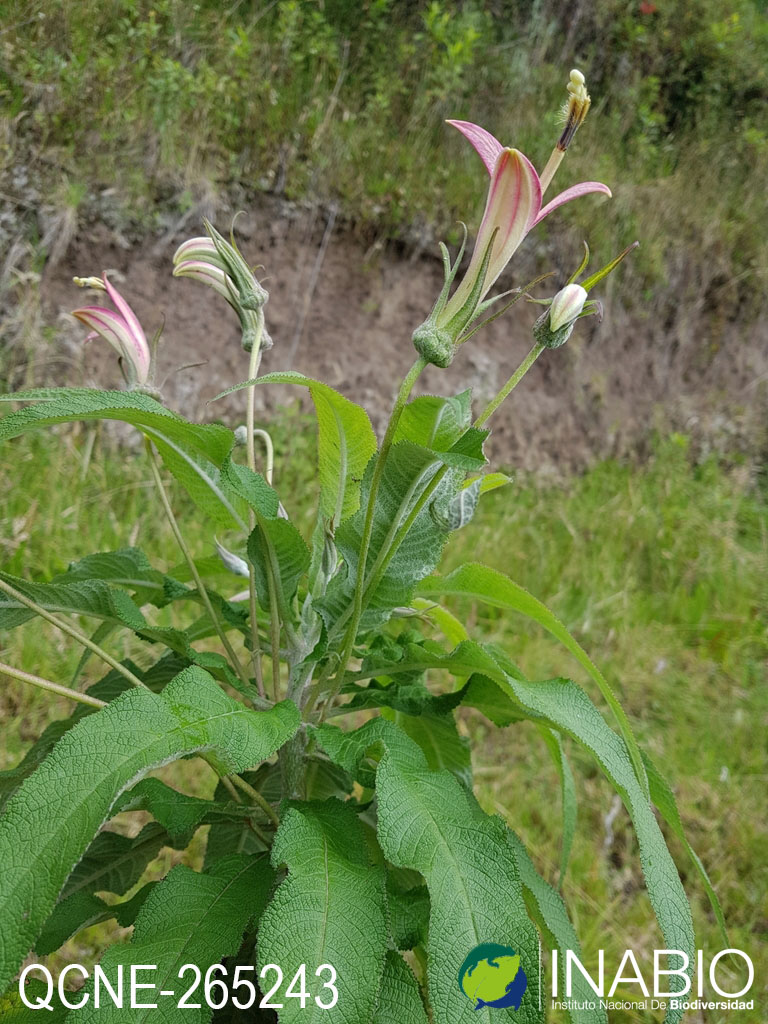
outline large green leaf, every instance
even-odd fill
[[[96,835],[67,879],[59,894],[61,902],[80,892],[108,891],[118,895],[123,895],[138,882],[146,867],[159,853],[164,846],[173,844],[173,840],[167,831],[157,822],[150,822],[135,836],[127,836],[113,831],[105,830]]]
[[[254,712],[225,695],[205,671],[193,666],[184,671],[158,695],[137,688],[127,692],[95,714],[89,715],[67,732],[36,772],[28,778],[10,799],[0,820],[0,961],[0,988],[9,980],[37,936],[72,871],[107,817],[119,795],[153,768],[177,758],[202,751],[225,772],[237,772],[257,764],[281,746],[297,729],[300,715],[294,704],[285,701],[266,712]]]
[[[280,965],[286,981],[275,1001],[285,1004],[279,1015],[280,1023],[320,1024],[329,1020],[342,1024],[359,1024],[372,1018],[384,968],[387,939],[383,869],[369,864],[362,827],[351,806],[332,798],[324,802],[291,803],[285,811],[272,849],[272,863],[288,865],[288,877],[281,883],[261,920],[258,943],[259,967],[270,963]],[[301,965],[306,963],[306,980],[311,999],[302,1010],[301,1000],[285,996],[285,990]],[[331,1012],[316,1006],[315,996],[328,1003],[333,995],[322,983],[331,980],[327,970],[317,977],[314,972],[324,964],[332,965],[337,975],[338,1003]]]
[[[134,547],[90,554],[69,565],[68,569],[51,580],[54,584],[69,584],[81,581],[100,580],[134,592],[135,600],[140,604],[150,603],[159,607],[165,606],[178,593],[189,593],[188,589],[152,567],[144,552]]]
[[[362,622],[365,627],[387,619],[395,606],[407,605],[416,583],[434,570],[438,563],[449,532],[436,524],[427,507],[420,509],[398,550],[393,552],[394,537],[443,463],[445,456],[407,441],[401,441],[391,447],[386,460],[377,492],[371,537],[366,564],[366,578],[369,584],[365,597],[366,610]],[[358,569],[358,562],[365,526],[365,510],[370,492],[373,470],[372,463],[365,475],[362,493],[362,508],[336,531],[335,539],[347,569],[334,578],[320,607],[329,629],[344,615],[350,611]],[[381,569],[381,577],[375,586],[370,583]]]
[[[573,737],[591,751],[620,795],[630,815],[638,840],[640,859],[648,891],[667,949],[684,951],[688,956],[692,972],[695,956],[693,926],[689,904],[677,871],[649,802],[640,785],[624,742],[608,725],[585,693],[573,682],[561,679],[540,683],[525,682],[509,676],[508,684],[518,701],[536,718]],[[681,1020],[683,1011],[669,1009],[665,1020],[670,1024]],[[670,985],[682,985],[684,979],[672,976]]]
[[[320,744],[332,758],[364,782],[359,770],[369,752],[380,759],[376,772],[376,790],[378,798],[378,838],[383,853],[393,865],[419,871],[427,881],[431,905],[428,946],[428,974],[430,1001],[435,1020],[461,1024],[494,1024],[500,1020],[538,1022],[544,1019],[538,1008],[539,947],[537,934],[526,913],[518,872],[504,823],[485,814],[472,796],[448,771],[430,772],[423,751],[393,723],[377,718],[351,734],[325,724],[314,732]],[[491,941],[511,943],[519,954],[529,983],[519,1011],[482,1008],[476,1011],[457,985],[458,972],[465,958],[479,944]]]
[[[705,867],[687,839],[672,789],[667,780],[647,754],[643,752],[644,759],[649,781],[652,801],[665,821],[682,843],[694,864],[703,884],[720,929],[725,949],[730,946],[724,915],[717,895]]]
[[[470,742],[459,734],[453,714],[449,712],[442,714],[423,713],[417,716],[396,712],[392,718],[400,728],[417,743],[424,753],[429,767],[432,771],[445,770],[451,772],[468,788],[472,788],[472,773]]]
[[[391,950],[387,952],[379,1000],[371,1024],[428,1024],[428,1020],[417,981],[412,972],[399,953]]]
[[[244,932],[258,912],[275,877],[265,857],[234,855],[217,862],[203,875],[183,865],[176,866],[163,882],[152,890],[138,915],[130,944],[111,947],[101,960],[101,968],[114,988],[117,984],[118,970],[133,965],[155,965],[154,971],[144,973],[141,978],[157,987],[144,993],[144,1003],[156,1003],[158,1008],[118,1008],[104,999],[99,1010],[90,1001],[83,1009],[72,1011],[67,1024],[150,1024],[159,1018],[165,1024],[192,1022],[207,1024],[212,1010],[206,1006],[202,986],[188,1002],[201,1004],[197,1009],[178,1007],[181,997],[194,981],[193,972],[179,973],[186,964],[196,964],[204,978],[210,966],[237,952]],[[214,990],[214,999],[222,994]]]
[[[58,949],[71,937],[78,932],[95,924],[115,919],[121,927],[128,927],[134,924],[137,915],[148,895],[158,883],[149,881],[132,898],[116,904],[108,904],[94,893],[82,890],[69,897],[57,905],[45,925],[35,945],[35,952],[40,956],[48,955]]]
[[[0,420],[0,442],[36,428],[69,421],[107,419],[120,420],[136,427],[155,444],[168,468],[202,510],[224,526],[246,529],[241,509],[221,481],[221,466],[234,445],[234,434],[221,424],[192,424],[148,396],[137,392],[113,391],[76,388],[47,389],[37,389],[0,396],[1,401],[26,401],[36,403],[11,413]]]
[[[448,451],[470,427],[472,419],[471,404],[471,390],[468,389],[455,396],[446,397],[431,395],[419,396],[407,404],[402,413],[394,437],[394,441],[406,440],[435,451]]]
[[[81,614],[126,626],[138,632],[147,623],[138,607],[126,592],[112,587],[100,580],[81,580],[70,583],[59,582],[55,583],[31,582],[0,572],[0,578],[50,612],[69,614]],[[11,629],[35,617],[36,613],[3,591],[0,595],[0,629]]]
[[[486,566],[475,563],[467,563],[445,577],[436,576],[425,580],[419,585],[419,593],[423,596],[439,596],[450,594],[469,596],[493,606],[516,611],[530,618],[546,629],[560,641],[579,662],[596,683],[616,718],[630,754],[640,785],[648,797],[648,783],[642,758],[626,715],[607,681],[589,656],[555,615],[527,591],[501,573]]]
[[[498,724],[506,725],[522,714],[544,725],[570,735],[591,752],[621,797],[630,814],[638,839],[641,863],[652,904],[668,949],[679,949],[688,953],[693,964],[693,932],[689,905],[677,872],[649,802],[639,783],[623,739],[613,732],[587,695],[573,682],[561,679],[539,682],[526,682],[497,648],[464,641],[452,652],[441,655],[420,645],[412,644],[407,647],[401,661],[377,668],[377,673],[394,675],[434,667],[464,677],[472,675],[461,691],[463,703],[479,708]],[[505,712],[503,699],[490,699],[482,679],[493,680],[502,696],[509,695],[510,712]],[[659,790],[659,799],[666,811],[670,810],[668,800]],[[680,1019],[670,1010],[669,1022]]]
[[[321,506],[325,515],[338,525],[355,512],[360,505],[360,488],[364,469],[377,448],[376,439],[368,415],[364,409],[347,399],[328,385],[293,371],[270,373],[251,382],[246,382],[223,393],[227,394],[255,383],[288,383],[307,387],[315,406],[318,423],[318,466],[321,494]]]
[[[520,839],[514,832],[509,832],[508,838],[515,857],[528,906],[534,919],[547,939],[550,947],[559,951],[560,991],[565,991],[564,963],[566,950],[571,950],[582,960],[580,946],[563,901],[559,893],[540,877]],[[584,977],[578,970],[573,970],[569,1016],[573,1024],[605,1024],[607,1017]],[[594,1009],[589,1008],[591,1004],[596,1004]]]
[[[248,542],[248,557],[254,568],[255,581],[259,602],[266,609],[270,609],[269,582],[270,574],[274,580],[278,604],[285,618],[289,617],[287,612],[300,580],[309,568],[311,555],[308,548],[297,528],[286,519],[277,518],[272,520],[265,520],[251,532]]]

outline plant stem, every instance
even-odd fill
[[[156,453],[150,441],[146,440],[146,445],[153,477],[171,529],[188,565],[197,590],[231,662],[233,668],[244,685],[250,687],[250,681],[229,640],[211,601],[190,551],[185,542],[170,504],[160,472]]]
[[[279,817],[271,806],[259,792],[239,776],[235,774],[227,777],[260,807],[264,811],[275,826],[278,827],[280,823]]]
[[[43,678],[12,667],[0,662],[0,673],[49,691],[58,695],[63,696],[96,708],[101,708],[106,706],[105,702]]]
[[[249,613],[251,636],[251,655],[257,688],[261,698],[266,696],[264,685],[258,624],[257,601],[254,568],[249,559]],[[251,470],[255,472],[255,451],[254,434],[255,412],[255,385],[251,385],[247,390],[246,428],[247,434],[246,442],[247,464]],[[258,322],[256,337],[252,345],[249,364],[248,379],[254,379],[258,374],[261,357],[261,343],[264,323],[263,312],[260,311]],[[249,531],[252,532],[256,525],[255,512],[249,506]],[[268,457],[267,474],[267,482],[271,483],[271,467]],[[273,646],[273,673],[274,671],[274,644]],[[273,691],[276,699],[276,682]]]
[[[148,688],[138,677],[84,634],[64,620],[60,619],[5,581],[0,577],[0,589],[17,601],[27,607],[79,643],[90,650],[109,666],[122,675],[133,685]]]
[[[418,377],[428,363],[422,356],[413,365],[400,386],[374,468],[366,510],[363,533],[359,555],[351,621],[347,629],[342,653],[332,687],[339,689],[353,648],[362,613],[366,563],[372,535],[376,498],[387,456],[403,411]],[[307,706],[309,710],[319,694],[319,690],[324,682],[322,675],[313,689]]]
[[[492,400],[488,404],[473,425],[479,428],[485,423],[517,385],[533,364],[544,349],[544,345],[537,343],[533,347],[515,372]]]
[[[242,799],[229,776],[219,776],[222,783],[229,793],[235,803],[242,805]],[[267,848],[271,845],[268,838],[260,828],[249,818],[248,821],[250,827]]]

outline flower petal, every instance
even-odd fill
[[[471,294],[477,277],[481,270],[484,255],[495,233],[492,251],[480,299],[485,297],[535,222],[541,203],[541,185],[537,172],[529,160],[516,149],[503,149],[497,160],[490,183],[485,211],[477,237],[470,265],[461,284],[441,315],[441,319],[448,321],[460,309]]]
[[[492,177],[497,160],[504,147],[492,134],[478,125],[470,122],[458,120],[448,120],[447,123],[455,127],[468,139],[483,161],[489,173]]]
[[[602,193],[612,198],[612,194],[608,186],[601,183],[589,181],[580,183],[564,190],[539,211],[533,223],[538,224],[547,216],[557,208],[570,201],[583,195],[594,193]]]
[[[109,282],[105,272],[103,278],[108,295],[116,307],[127,331],[130,341],[126,354],[135,368],[137,378],[140,383],[145,383],[148,378],[151,358],[149,347],[143,330],[133,310],[113,285]]]
[[[172,261],[174,265],[187,260],[203,260],[223,269],[225,268],[212,239],[206,236],[201,236],[189,239],[181,244],[176,251]]]
[[[114,347],[121,357],[132,361],[132,344],[131,337],[123,318],[113,311],[102,307],[89,306],[73,310],[72,315],[91,329],[92,333],[87,336],[86,341],[92,340],[95,334],[101,337]]]
[[[203,260],[184,260],[175,266],[173,273],[173,277],[189,277],[209,286],[226,299],[231,304],[233,300],[234,286],[224,271]]]

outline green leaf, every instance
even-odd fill
[[[123,895],[138,882],[149,863],[156,858],[163,847],[172,844],[172,840],[166,830],[156,822],[149,822],[135,838],[107,830],[95,836],[63,886],[60,895],[62,901],[82,892],[108,891],[118,895]]]
[[[418,984],[410,968],[397,952],[391,950],[387,953],[378,1005],[372,1019],[372,1024],[429,1024]]]
[[[25,997],[34,1007],[37,1001],[49,1008],[44,1011],[47,1024],[64,1024],[68,1010],[59,1000],[55,987],[49,1001],[48,996],[48,984],[32,974],[25,987]],[[42,1016],[41,1009],[30,1009],[22,1000],[15,982],[4,995],[0,996],[0,1020],[5,1024],[39,1024]]]
[[[569,919],[565,905],[559,893],[540,877],[520,839],[514,832],[509,832],[508,839],[515,858],[529,908],[532,916],[546,937],[551,948],[558,948],[559,954],[560,993],[565,991],[564,961],[566,951],[572,949],[581,960],[582,956],[577,936]],[[575,1006],[568,1011],[572,1024],[606,1024],[607,1017],[586,980],[578,970],[573,970],[570,1002]],[[595,1009],[589,1010],[590,1003],[596,1003]]]
[[[284,813],[272,849],[272,865],[287,864],[288,877],[281,883],[261,920],[258,943],[259,967],[272,963],[280,966],[288,984],[302,963],[307,965],[306,980],[311,999],[303,1010],[299,999],[286,998],[282,988],[280,1023],[322,1024],[330,1015],[314,1003],[315,996],[328,1003],[332,997],[330,989],[323,989],[323,982],[331,980],[327,971],[316,977],[315,970],[325,963],[333,966],[337,973],[338,1002],[330,1017],[339,1024],[359,1024],[370,1019],[376,1003],[384,965],[387,937],[383,870],[369,864],[362,828],[351,806],[334,799],[319,803],[292,802]]]
[[[285,519],[278,518],[271,520],[263,520],[250,535],[248,542],[248,556],[253,566],[257,593],[260,605],[267,610],[271,608],[269,594],[269,576],[272,572],[277,592],[277,601],[284,619],[291,619],[287,610],[298,586],[299,581],[309,568],[311,555],[301,535],[294,525]]]
[[[570,735],[591,751],[621,797],[630,815],[638,840],[640,859],[648,891],[667,949],[680,950],[688,954],[692,972],[695,956],[693,926],[689,904],[676,869],[650,804],[641,787],[623,741],[608,725],[585,693],[574,683],[568,680],[554,680],[544,683],[525,682],[509,676],[509,686],[521,704],[537,718],[553,727]],[[665,1020],[671,1024],[681,1019],[683,1011],[669,1009]],[[682,977],[670,980],[670,984],[682,984]]]
[[[115,904],[108,904],[94,893],[83,890],[73,894],[55,907],[35,945],[35,952],[41,956],[46,956],[58,949],[70,938],[78,932],[95,924],[115,919],[121,927],[128,927],[134,924],[137,915],[151,891],[159,883],[150,881],[140,889],[131,899]]]
[[[0,578],[47,610],[59,614],[80,614],[127,626],[136,632],[147,624],[140,610],[127,593],[112,587],[100,580],[86,580],[70,583],[46,583],[32,582],[0,572]],[[13,628],[35,617],[36,613],[4,592],[0,592],[0,630]]]
[[[559,887],[562,888],[566,874],[577,823],[577,801],[574,781],[569,762],[566,756],[560,736],[556,731],[541,727],[540,733],[548,749],[560,776],[563,831],[561,845],[561,859],[560,864]]]
[[[200,825],[242,819],[251,813],[251,809],[230,801],[209,800],[191,796],[177,791],[156,778],[146,778],[123,794],[112,810],[113,814],[125,811],[142,810],[148,811],[173,839],[181,839],[189,835]]]
[[[368,416],[364,409],[349,400],[327,385],[295,371],[271,373],[257,379],[255,383],[289,383],[307,387],[314,402],[318,423],[318,468],[321,492],[321,506],[324,513],[337,526],[359,509],[361,482],[365,468],[377,447],[376,438]]]
[[[225,695],[203,669],[187,668],[158,695],[146,690],[132,689],[67,732],[36,772],[28,778],[10,799],[0,820],[0,964],[0,988],[10,979],[37,936],[69,877],[121,793],[154,768],[176,758],[202,752],[225,772],[237,772],[257,764],[278,749],[298,728],[299,714],[294,704],[286,701],[265,712],[254,712]]]
[[[471,403],[471,390],[468,389],[455,396],[448,397],[429,395],[420,396],[408,403],[403,411],[394,436],[394,441],[406,440],[435,451],[446,452],[462,437],[470,426],[472,420]]]
[[[473,797],[449,772],[430,772],[423,751],[392,723],[376,718],[354,733],[344,733],[327,724],[313,731],[319,743],[334,760],[359,777],[359,767],[369,753],[376,757],[383,750],[375,775],[378,800],[378,840],[384,854],[392,864],[421,872],[429,888],[431,909],[427,952],[430,1001],[435,1020],[461,1024],[492,1024],[503,1020],[542,1021],[538,1007],[539,940],[525,910],[515,859],[510,848],[507,829],[502,820],[485,815]],[[457,985],[458,972],[468,953],[480,943],[512,938],[529,982],[519,1012],[486,1008],[476,1011]]]
[[[74,388],[56,389],[39,389],[2,396],[3,401],[28,401],[37,403],[11,413],[0,420],[0,442],[35,428],[68,421],[110,419],[123,421],[136,427],[155,444],[168,468],[202,510],[223,526],[247,529],[241,511],[221,483],[221,465],[234,445],[234,434],[221,424],[193,424],[172,412],[150,397],[142,393]]]
[[[90,554],[71,564],[65,572],[51,579],[52,584],[69,584],[81,581],[100,580],[134,592],[135,600],[140,604],[150,603],[158,607],[164,607],[173,597],[173,581],[152,567],[145,553],[134,546],[117,550]],[[185,594],[188,588],[175,584]]]
[[[641,755],[626,715],[607,681],[588,655],[559,620],[541,602],[506,576],[488,567],[475,563],[467,563],[445,577],[434,577],[424,581],[419,587],[420,595],[439,596],[450,594],[469,596],[493,606],[516,611],[530,618],[546,629],[560,641],[579,662],[597,684],[603,696],[616,718],[630,754],[640,785],[648,797],[648,784]]]
[[[277,517],[279,509],[279,498],[276,491],[268,484],[262,475],[246,466],[234,462],[228,457],[223,464],[222,473],[228,487],[259,514],[268,519],[273,519]]]
[[[408,604],[415,584],[431,572],[439,562],[448,533],[435,524],[427,508],[423,508],[416,517],[399,549],[392,554],[391,548],[397,532],[441,466],[441,456],[407,441],[401,441],[390,448],[382,474],[376,499],[372,531],[366,566],[368,584],[388,557],[389,561],[378,584],[366,593],[366,609],[362,621],[366,627],[388,619],[394,607]],[[330,583],[326,596],[318,605],[330,629],[352,602],[364,529],[365,517],[373,470],[372,464],[366,472],[362,494],[362,508],[336,531],[335,540],[346,565],[346,573],[340,573]]]
[[[432,771],[446,770],[455,776],[467,788],[472,789],[472,771],[470,745],[467,739],[459,735],[454,717],[451,713],[437,714],[424,713],[414,716],[397,712],[392,720],[421,748]]]
[[[425,943],[427,938],[430,907],[428,888],[424,885],[416,885],[406,888],[400,884],[396,871],[389,870],[387,874],[387,900],[390,929],[394,945],[400,950],[411,950],[421,943]]]
[[[643,752],[644,761],[648,776],[652,800],[664,820],[682,843],[693,862],[702,881],[723,938],[725,948],[730,947],[724,915],[718,898],[708,874],[702,862],[690,844],[685,833],[671,786],[647,754]]]
[[[112,986],[116,987],[118,970],[133,965],[155,965],[155,970],[140,976],[157,988],[145,991],[143,1002],[157,1004],[157,1008],[118,1009],[110,1000],[97,1009],[89,1002],[83,1009],[72,1011],[66,1024],[152,1024],[159,1016],[165,1024],[192,1022],[203,1024],[210,1020],[211,1010],[206,1007],[202,991],[191,1001],[203,1004],[197,1010],[178,1007],[179,998],[194,979],[191,971],[180,978],[179,973],[185,964],[196,964],[203,976],[211,965],[238,951],[244,931],[259,909],[274,877],[265,857],[234,855],[217,863],[203,875],[180,864],[150,893],[137,918],[130,944],[111,947],[102,958],[101,967]]]

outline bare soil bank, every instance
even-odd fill
[[[653,428],[685,430],[704,451],[712,447],[764,457],[768,402],[768,327],[731,322],[717,312],[678,310],[663,324],[637,310],[631,316],[608,298],[604,323],[583,320],[564,349],[544,353],[510,401],[495,416],[490,447],[496,463],[561,472],[579,468],[598,457],[642,452]],[[262,372],[292,368],[323,379],[368,409],[379,428],[400,381],[414,357],[410,332],[426,317],[442,283],[441,266],[431,251],[404,253],[402,245],[366,244],[341,226],[329,233],[321,218],[263,199],[258,213],[238,217],[238,237],[247,258],[264,266],[265,285],[271,293],[266,316],[275,347],[264,355]],[[242,405],[235,397],[213,405],[206,404],[218,391],[246,378],[247,360],[240,347],[237,319],[224,301],[196,282],[171,278],[171,260],[176,244],[199,229],[195,226],[132,246],[100,224],[95,226],[74,240],[65,259],[45,272],[42,284],[44,314],[64,362],[56,367],[56,354],[49,346],[37,374],[40,383],[68,382],[119,386],[120,374],[110,348],[98,342],[83,346],[83,329],[66,314],[86,299],[70,278],[111,269],[150,335],[165,317],[159,376],[167,404],[192,418],[235,420]],[[539,308],[522,302],[463,346],[449,370],[427,369],[421,390],[446,393],[472,387],[477,409],[511,374],[532,343],[531,327]],[[552,254],[530,237],[513,265],[515,284],[552,265]],[[270,385],[258,390],[259,414],[266,420],[276,405],[301,397],[290,387]],[[176,373],[178,366],[203,361],[205,366]]]

